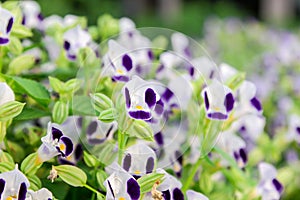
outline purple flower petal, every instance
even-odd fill
[[[58,139],[58,140],[62,137],[63,133],[61,132],[62,131],[54,127],[52,127],[52,138],[53,140]]]
[[[144,120],[147,120],[151,118],[151,113],[149,112],[144,111],[140,110],[138,111],[130,111],[129,114],[132,118]]]
[[[99,124],[95,121],[92,121],[88,126],[87,131],[87,135],[91,135],[96,132],[98,125]]]
[[[95,145],[103,143],[106,139],[105,138],[101,139],[93,138],[88,138],[88,143],[92,145]]]
[[[204,99],[206,110],[210,109],[209,108],[209,102],[207,93],[205,90],[204,95]]]
[[[83,155],[83,149],[81,144],[77,144],[76,148],[75,149],[75,153],[74,151],[75,155],[75,158],[77,161],[81,159]]]
[[[153,157],[149,157],[147,160],[146,167],[146,173],[151,173],[153,171],[154,167],[154,158]]]
[[[131,104],[131,100],[128,88],[126,86],[125,88],[125,99],[127,108],[129,108]]]
[[[45,18],[43,16],[40,12],[37,16],[38,20],[41,21]]]
[[[162,95],[162,97],[167,103],[170,99],[174,94],[169,88],[168,88],[167,87],[165,91]]]
[[[162,191],[164,199],[165,200],[171,200],[171,195],[169,190],[165,190],[167,191]]]
[[[226,111],[229,112],[233,109],[234,102],[234,98],[232,94],[233,93],[229,93],[225,96],[224,105],[226,107]]]
[[[296,127],[296,130],[299,135],[300,135],[300,127]]]
[[[183,163],[183,157],[181,152],[177,150],[176,152],[175,150],[175,157],[181,166]]]
[[[164,65],[162,64],[157,68],[156,73],[160,73],[164,68]]]
[[[147,54],[150,60],[154,60],[154,55],[152,51],[150,50],[148,50]]]
[[[247,163],[248,157],[247,159],[247,154],[245,150],[246,149],[241,148],[239,152],[241,158],[243,162],[243,163]]]
[[[260,104],[259,100],[255,97],[250,100],[250,101],[253,106],[259,111],[263,110],[262,109],[261,102]]]
[[[9,20],[6,31],[7,35],[11,30],[13,25],[13,21],[14,21],[12,16]]]
[[[127,76],[121,75],[117,75],[119,76],[114,76],[111,78],[115,81],[129,82],[127,81],[129,81],[129,77]]]
[[[132,59],[126,54],[125,54],[122,59],[122,63],[124,67],[125,67],[127,71],[130,71],[131,70],[133,66],[132,65]]]
[[[224,120],[228,118],[228,115],[218,112],[214,112],[216,113],[208,113],[208,117],[213,119]]]
[[[140,196],[140,187],[137,182],[134,178],[130,178],[127,182],[127,192],[131,198],[133,200],[138,200]]]
[[[164,104],[161,100],[161,98],[156,104],[154,110],[158,115],[161,115],[163,113],[164,109]]]
[[[283,187],[281,183],[275,178],[272,180],[272,182],[276,189],[279,193],[282,193],[283,189]]]
[[[70,44],[68,41],[64,41],[64,49],[68,51],[69,50],[71,45]]]
[[[9,39],[7,38],[0,37],[0,45],[7,44],[9,41]]]
[[[173,191],[173,199],[176,200],[184,200],[184,196],[182,192],[179,188],[175,188]]]
[[[125,155],[123,162],[123,169],[127,171],[129,171],[129,169],[131,165],[131,156],[129,153]]]
[[[155,105],[156,101],[156,95],[153,89],[149,88],[145,91],[145,101],[150,108],[151,108]]]
[[[163,140],[163,136],[161,132],[159,132],[155,134],[154,137],[155,140],[159,146],[163,146],[164,142]]]
[[[0,197],[1,197],[5,187],[5,180],[4,179],[0,179]]]
[[[66,156],[65,157],[70,155],[72,153],[73,149],[73,144],[71,140],[72,139],[67,138],[69,137],[62,136],[64,137],[61,137],[60,141],[64,143],[65,147],[64,151],[63,149],[64,155],[62,156]]]
[[[25,200],[26,198],[27,191],[27,187],[24,181],[20,186],[18,196],[18,200]]]

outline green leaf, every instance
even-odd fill
[[[14,24],[12,30],[11,35],[14,36],[15,36],[20,39],[29,37],[33,37],[31,36],[33,35],[30,29],[22,25],[18,24]]]
[[[17,75],[33,67],[35,63],[35,57],[32,55],[27,54],[23,54],[15,58],[10,62],[7,74],[12,74]]]
[[[73,94],[80,89],[81,86],[83,81],[79,79],[74,79],[76,78],[69,80],[65,83],[66,91],[67,92],[71,94]]]
[[[26,103],[22,103],[15,101],[10,101],[0,106],[0,121],[4,122],[14,118],[15,117],[21,113],[23,108],[25,104]]]
[[[54,106],[53,108],[52,117],[53,121],[56,123],[61,124],[67,119],[69,110],[68,108],[68,104],[62,101],[57,101]]]
[[[29,120],[36,119],[47,116],[51,116],[51,113],[37,108],[33,108],[26,106],[25,106],[22,111],[18,116],[13,119],[16,120]]]
[[[134,120],[134,121],[128,132],[131,136],[131,134],[140,139],[146,140],[149,141],[154,141],[153,131],[148,123],[144,121],[140,120]]]
[[[138,183],[140,187],[140,190],[142,194],[145,193],[150,192],[153,186],[156,182],[161,182],[161,181],[164,176],[164,174],[160,173],[153,173],[149,174],[148,174],[144,176],[143,176],[137,180]]]
[[[27,94],[39,103],[44,106],[47,106],[50,101],[50,96],[48,90],[41,84],[35,81],[28,79],[18,77],[14,76],[10,77],[8,76],[12,81],[10,84],[14,90],[14,91],[22,94],[23,93]]]
[[[54,168],[58,173],[59,177],[65,182],[70,185],[76,187],[82,187],[86,184],[87,180],[87,177],[85,173],[79,168],[74,166],[68,165],[62,165],[58,166],[55,166]]]
[[[36,191],[40,189],[41,189],[42,185],[42,184],[39,178],[35,175],[30,175],[32,176],[27,176],[28,179],[30,183],[30,185],[29,189],[34,190],[32,191]]]
[[[20,55],[23,51],[23,47],[22,44],[18,38],[11,36],[10,39],[10,41],[8,45],[7,46],[7,47],[9,51],[10,52],[16,55]]]
[[[95,116],[95,111],[91,102],[91,99],[89,97],[85,96],[73,96],[71,107],[72,114],[75,115],[93,116]]]
[[[37,152],[36,152],[27,156],[23,161],[20,168],[23,173],[30,176],[30,175],[34,175],[41,166],[43,164],[41,160],[39,158]]]
[[[97,165],[98,161],[96,157],[90,154],[85,151],[84,150],[83,157],[84,161],[88,167],[93,167]]]

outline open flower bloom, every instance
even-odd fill
[[[280,196],[283,191],[283,187],[281,183],[276,179],[277,173],[275,167],[270,164],[266,163],[263,162],[258,165],[258,168],[260,176],[260,181],[257,187],[257,191],[262,198],[262,200],[279,200],[280,198]]]
[[[187,196],[187,200],[209,200],[206,196],[200,193],[196,192],[192,190],[187,190],[186,195]]]
[[[49,122],[48,125],[47,135],[41,138],[42,144],[38,149],[38,153],[39,161],[44,162],[49,160],[54,157],[58,155],[65,157],[69,156],[72,153],[73,149],[73,145],[72,140],[68,137],[63,135],[62,131],[60,130],[56,124]]]
[[[58,27],[61,28],[70,27],[74,25],[75,25],[76,21],[77,23],[79,18],[78,16],[68,14],[63,18],[60,16],[56,15],[52,15],[43,19],[42,24],[42,26],[41,24],[43,30],[46,31],[49,29]]]
[[[221,148],[235,159],[239,167],[241,167],[241,168],[245,166],[248,160],[248,158],[246,150],[246,144],[244,140],[236,135],[231,131],[225,131],[221,133],[221,134],[217,144]],[[225,163],[224,163],[226,166],[226,161],[224,160]]]
[[[64,42],[64,48],[66,51],[68,59],[73,60],[75,60],[80,49],[86,47],[91,42],[91,38],[90,34],[87,31],[83,30],[79,25],[65,32],[63,36]]]
[[[45,188],[43,188],[35,192],[31,190],[28,191],[28,194],[26,200],[52,200],[53,198],[53,196],[51,192],[47,189]]]
[[[234,98],[231,89],[224,85],[219,82],[218,80],[214,79],[211,84],[208,85],[202,92],[202,97],[203,97],[207,115],[207,117],[212,119],[219,120],[226,120],[228,117],[234,106],[235,99]]]
[[[154,87],[157,83],[145,81],[138,77],[139,76],[134,76],[129,82],[124,85],[123,90],[124,95],[126,103],[126,107],[128,114],[131,118],[145,120],[150,120],[153,116],[155,114],[161,114],[163,109],[163,104],[160,100],[160,97],[158,93]]]
[[[187,59],[191,59],[192,58],[192,54],[191,49],[189,46],[189,41],[187,37],[183,34],[178,32],[179,33],[176,33],[172,34],[171,38],[172,44],[172,46],[175,52]]]
[[[221,63],[219,67],[219,71],[221,78],[221,80],[225,83],[227,82],[237,74],[238,72],[235,68],[225,63]]]
[[[201,78],[202,79],[206,82],[209,79],[213,79],[216,74],[216,67],[213,61],[208,58],[209,57],[204,56],[202,57],[196,58],[191,61],[191,63],[195,69],[194,76],[195,79]]]
[[[88,123],[86,134],[87,132],[87,137],[88,143],[93,145],[100,144],[107,140],[109,140],[113,138],[113,135],[116,131],[118,127],[118,123],[115,121],[114,121],[110,123],[106,123],[102,122],[96,118],[93,118],[89,124]]]
[[[294,114],[290,116],[289,122],[289,126],[287,135],[287,139],[288,141],[292,141],[295,140],[299,145],[300,143],[300,117],[297,115]]]
[[[134,177],[120,167],[117,167],[111,175],[105,180],[104,185],[105,186],[107,191],[106,196],[106,200],[138,200],[140,196],[140,187]]]
[[[14,20],[14,16],[9,11],[5,9],[0,7],[0,46],[5,45],[9,43],[9,37],[11,30],[13,26]]]
[[[40,24],[42,20],[41,9],[38,3],[34,1],[28,0],[30,1],[22,1],[20,5],[22,10],[23,16],[22,24],[30,28],[40,28]]]
[[[139,143],[129,147],[125,152],[125,155],[122,161],[122,166],[124,170],[125,170],[137,178],[149,173],[153,172],[154,168],[155,168],[156,158],[155,152],[149,147],[145,144],[143,143]]]
[[[116,81],[120,81],[125,82],[129,81],[130,73],[131,73],[133,68],[133,64],[132,59],[127,49],[115,41],[113,40],[109,40],[108,43],[108,51],[103,58],[104,62],[104,73],[109,75],[113,77],[111,78]]]
[[[0,82],[0,106],[11,101],[14,101],[15,100],[15,96],[13,90],[7,85],[8,84],[4,82]]]
[[[26,198],[27,190],[30,184],[28,180],[24,174],[20,171],[18,170],[18,166],[17,164],[14,170],[6,172],[0,174],[0,199],[7,200],[25,200]]]

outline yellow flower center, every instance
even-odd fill
[[[127,200],[123,197],[119,197],[118,200]]]
[[[59,148],[61,149],[59,150],[63,150],[62,151],[66,149],[64,148],[66,148],[64,144],[60,144]]]
[[[122,74],[124,74],[124,71],[120,69],[117,69],[117,73]]]
[[[12,199],[16,198],[18,197],[16,195],[12,195],[14,196],[10,196],[5,199],[8,200],[14,200]]]
[[[141,174],[142,173],[138,170],[137,170],[133,172],[137,175]]]
[[[139,105],[138,106],[137,104],[136,109],[141,110],[143,109],[143,107]]]

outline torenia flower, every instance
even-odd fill
[[[214,79],[211,84],[208,85],[202,92],[202,97],[203,97],[207,115],[207,117],[212,119],[219,120],[225,120],[227,119],[229,114],[232,110],[234,106],[235,99],[234,98],[231,89],[226,86],[220,83],[218,80]]]
[[[258,166],[260,177],[260,182],[257,188],[258,193],[261,195],[262,199],[263,200],[279,200],[280,198],[280,196],[283,190],[283,187],[281,183],[276,179],[277,173],[275,167],[270,164],[262,162]]]
[[[51,192],[47,189],[45,188],[43,188],[35,192],[30,190],[29,189],[28,194],[26,200],[52,200],[53,196]]]
[[[88,32],[84,30],[78,25],[78,26],[69,30],[65,32],[63,36],[64,42],[64,48],[66,51],[68,59],[73,60],[75,60],[80,49],[86,47],[91,41],[91,37]]]
[[[290,116],[289,123],[289,127],[287,136],[287,140],[291,141],[294,140],[299,144],[300,144],[300,117],[297,115],[294,114]]]
[[[156,83],[152,82],[148,82],[143,80],[137,76],[134,76],[131,81],[130,81],[124,85],[123,92],[125,97],[126,105],[125,105],[129,116],[134,119],[149,120],[156,114],[162,114],[161,110],[163,109],[163,104],[160,100],[160,96],[159,95],[156,91],[154,87]]]
[[[187,190],[186,195],[187,196],[187,200],[209,200],[206,196],[200,193],[196,192],[192,190]]]
[[[140,187],[136,180],[128,172],[124,171],[121,167],[116,167],[118,168],[113,170],[115,171],[105,180],[104,185],[105,186],[107,191],[106,196],[106,200],[138,200],[140,196]]]
[[[28,0],[30,1],[24,1],[20,2],[23,15],[22,25],[23,24],[30,28],[40,28],[40,24],[42,20],[41,9],[38,3],[34,1]]]
[[[16,165],[15,169],[11,171],[5,172],[1,174],[0,175],[0,199],[11,200],[25,200],[26,198],[27,190],[30,184],[27,178],[26,177],[22,172],[18,170],[18,165]]]
[[[9,37],[11,30],[13,26],[14,21],[14,17],[9,11],[5,9],[0,7],[0,46],[3,45],[5,45],[9,43]]]
[[[126,82],[129,81],[129,77],[131,72],[132,72],[133,66],[132,58],[129,55],[126,48],[121,45],[115,41],[113,40],[109,40],[108,43],[108,51],[105,55],[103,59],[104,61],[104,73],[108,73],[112,78],[113,80],[118,81]]]
[[[134,145],[130,147],[125,151],[125,155],[122,161],[122,164],[123,168],[135,177],[140,177],[148,173],[151,173],[154,169],[156,160],[156,156],[154,151],[149,147],[145,144],[141,143]]]
[[[0,82],[0,106],[11,101],[14,101],[15,100],[15,96],[13,91],[12,90],[7,84],[8,83],[3,82]]]
[[[49,122],[48,125],[47,135],[41,138],[42,144],[38,150],[38,155],[41,162],[45,162],[58,155],[65,157],[69,156],[72,153],[73,149],[73,144],[70,138],[63,135],[62,131],[60,130],[56,124]]]

